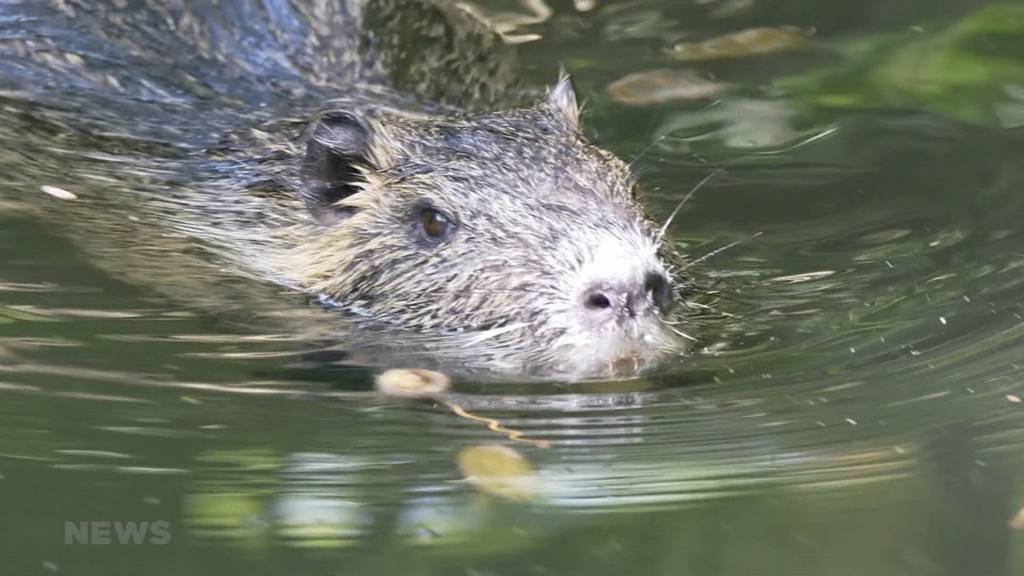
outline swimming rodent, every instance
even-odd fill
[[[492,102],[522,100],[507,49],[481,19],[453,4],[430,0],[342,0],[304,5],[284,1],[181,3],[171,0],[115,0],[102,4],[54,1],[0,5],[0,82],[0,167],[13,174],[6,194],[26,195],[46,184],[74,190],[79,199],[38,212],[56,214],[75,238],[105,237],[100,251],[170,287],[194,284],[206,292],[230,289],[203,279],[221,272],[276,284],[310,296],[349,346],[364,338],[404,352],[416,350],[466,369],[500,375],[582,378],[641,372],[686,349],[672,328],[680,285],[667,261],[675,258],[634,198],[635,183],[625,162],[588,142],[580,130],[579,106],[567,75],[535,103],[506,107]],[[412,30],[424,46],[414,57],[400,42]]]

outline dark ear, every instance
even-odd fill
[[[329,225],[351,216],[351,210],[335,204],[360,190],[359,184],[363,179],[358,167],[367,165],[370,142],[370,130],[364,122],[348,112],[329,112],[315,120],[307,131],[307,143],[301,171],[302,188],[300,192],[314,218],[322,224]]]
[[[579,128],[579,107],[573,84],[570,76],[562,69],[557,85],[549,91],[547,98],[547,105],[559,115],[565,119],[570,127],[575,130]]]

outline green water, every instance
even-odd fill
[[[517,442],[437,403],[402,401],[373,394],[373,371],[337,365],[294,339],[234,315],[192,308],[153,286],[138,286],[94,263],[75,235],[0,204],[0,574],[73,574],[730,575],[1011,575],[1024,573],[1024,533],[1009,526],[1024,503],[1024,307],[1020,296],[1024,281],[1024,3],[972,1],[832,2],[739,0],[598,2],[590,11],[552,1],[553,13],[508,33],[536,37],[518,47],[523,76],[536,85],[551,82],[560,62],[573,73],[586,108],[586,130],[635,165],[652,215],[663,219],[697,182],[723,166],[681,210],[676,241],[694,258],[741,239],[741,243],[693,268],[722,294],[714,313],[687,328],[702,340],[694,356],[658,377],[630,382],[502,385],[458,381],[451,402],[551,446]],[[528,498],[495,497],[466,480],[458,465],[459,451],[481,443],[513,446],[534,468]],[[681,61],[668,54],[671,46],[753,28],[792,26],[805,38],[788,51],[709,61]],[[616,101],[605,88],[626,75],[659,69],[687,70],[721,85],[713,96],[631,105]],[[67,528],[109,523],[161,523],[135,543],[71,534]],[[12,173],[0,185],[0,199],[39,193]],[[531,13],[517,2],[491,2],[481,8],[498,19]]]

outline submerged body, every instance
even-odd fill
[[[134,263],[135,274],[174,292],[232,292],[236,276],[274,283],[313,298],[318,322],[349,348],[373,350],[376,358],[397,357],[473,373],[578,378],[637,373],[684,349],[670,324],[679,289],[666,262],[660,231],[645,218],[634,198],[634,184],[627,165],[582,137],[575,95],[566,77],[538,103],[504,109],[485,105],[514,86],[505,49],[481,20],[445,3],[415,2],[415,29],[441,30],[441,44],[456,53],[420,51],[421,61],[410,58],[394,36],[411,29],[399,20],[394,2],[342,1],[306,7],[288,2],[196,4],[149,0],[82,10],[64,2],[0,8],[0,20],[9,32],[1,41],[0,166],[31,163],[36,169],[16,176],[9,191],[25,195],[45,184],[75,190],[79,199],[59,207],[35,207],[39,214],[62,218],[70,234],[114,261]],[[463,74],[461,82],[425,73],[431,66]],[[486,54],[483,64],[455,57]],[[161,47],[171,58],[157,59],[153,47]]]

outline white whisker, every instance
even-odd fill
[[[696,265],[722,253],[744,242],[761,236],[764,232],[758,232],[750,236],[739,240],[738,240],[714,250],[692,261],[688,262],[686,266],[682,267],[680,271],[684,271]]]
[[[671,331],[679,336],[684,338],[693,342],[697,342],[697,339],[691,335],[687,334],[687,333],[675,328],[667,323],[665,323],[666,327]]]
[[[718,168],[710,173],[695,185],[680,201],[659,230],[658,235],[658,244],[664,239],[669,227],[681,209],[688,201],[701,187],[715,176],[724,170],[724,168]]]

